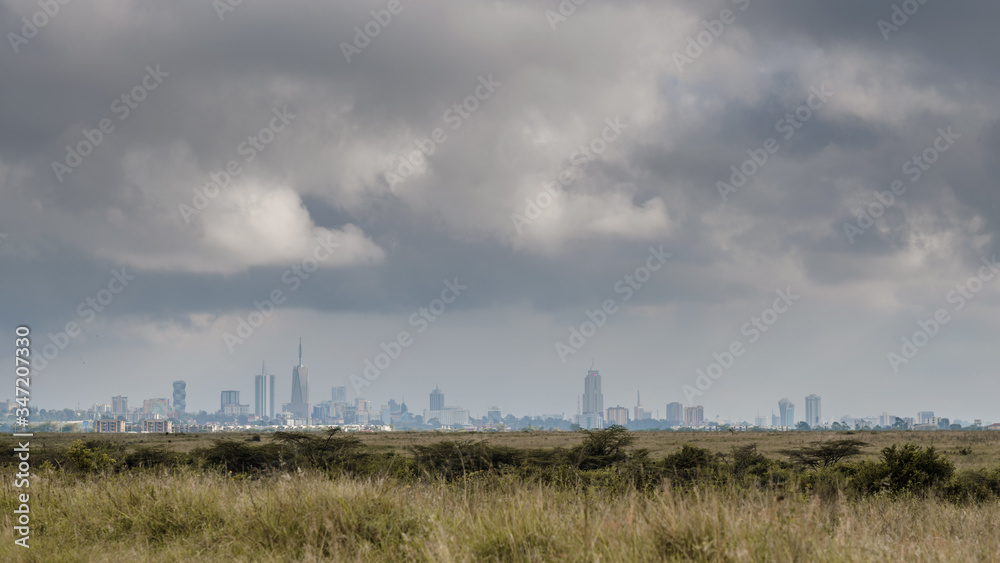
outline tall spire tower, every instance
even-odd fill
[[[299,353],[298,364],[293,367],[292,378],[292,385],[291,402],[289,406],[289,410],[297,419],[305,419],[308,425],[311,414],[308,395],[308,368],[302,364],[302,345],[300,336],[299,343]]]

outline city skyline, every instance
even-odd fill
[[[804,423],[811,428],[829,428],[832,423],[859,424],[865,427],[886,427],[898,424],[897,417],[909,426],[918,425],[939,426],[942,420],[947,427],[953,419],[969,425],[974,422],[983,426],[991,424],[991,419],[971,418],[961,413],[952,413],[952,417],[937,417],[934,411],[917,411],[913,417],[910,411],[871,413],[842,413],[830,418],[822,418],[820,395],[812,394],[805,397],[806,408],[804,417],[795,418],[795,404],[785,396],[777,402],[777,414],[772,413],[770,426],[766,424],[767,417],[757,416],[743,419],[727,417],[709,410],[707,415],[704,405],[684,405],[678,402],[666,403],[661,417],[658,409],[652,410],[643,408],[640,391],[636,390],[636,404],[632,411],[620,405],[609,407],[597,417],[595,411],[583,412],[603,404],[603,393],[600,372],[591,367],[584,378],[584,394],[577,397],[580,412],[574,416],[563,413],[554,415],[559,419],[573,423],[581,428],[601,428],[613,424],[629,425],[644,420],[673,425],[701,427],[718,424],[775,427],[794,430]],[[492,412],[503,412],[502,407],[490,406],[481,416],[460,407],[446,406],[443,392],[438,385],[428,393],[428,408],[423,410],[424,418],[445,418],[444,425],[458,425],[467,424],[456,421],[474,418],[492,419]],[[332,388],[332,400],[324,400],[316,405],[363,403],[366,416],[386,416],[392,410],[382,401],[358,397],[351,401],[347,399],[346,387]],[[219,414],[258,413],[249,409],[249,405],[239,405],[239,390],[222,390]],[[288,409],[292,403],[284,404],[283,414],[300,420],[299,424],[312,424],[313,409],[307,417]],[[114,396],[111,404],[105,405],[110,413],[118,414],[119,405],[127,405],[128,396]],[[149,412],[149,404],[159,401],[170,402],[165,399],[145,399],[143,411]],[[255,396],[259,381],[266,372],[266,367],[262,366],[262,374],[254,376]],[[275,379],[271,374],[270,381],[272,392]],[[243,409],[227,409],[227,405],[234,405]],[[388,399],[389,405],[395,404],[395,399]],[[531,417],[530,412],[517,418]],[[371,407],[381,404],[381,410]],[[94,409],[101,404],[95,402]],[[272,413],[268,418],[275,419]]]

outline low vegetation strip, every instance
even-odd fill
[[[780,457],[766,455],[750,442],[720,453],[689,444],[661,457],[635,446],[636,436],[620,427],[584,432],[571,447],[519,448],[466,439],[413,445],[404,453],[364,444],[357,436],[336,431],[243,436],[186,451],[105,440],[77,440],[67,447],[39,450],[39,469],[32,482],[34,521],[38,523],[31,552],[14,551],[12,537],[0,547],[0,560],[50,561],[137,560],[178,561],[222,559],[273,561],[375,560],[427,561],[670,560],[995,560],[1000,544],[993,532],[1000,518],[1000,466],[956,470],[952,461],[933,446],[904,443],[881,447],[875,456],[864,457],[873,447],[857,437],[809,442],[783,450]],[[15,496],[11,479],[5,479],[1,504],[9,536]]]

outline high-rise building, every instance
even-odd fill
[[[236,390],[222,390],[220,396],[220,410],[225,410],[227,405],[239,405],[239,395],[240,391]]]
[[[119,395],[112,397],[112,414],[117,415],[122,415],[127,414],[127,397]]]
[[[434,390],[430,393],[430,409],[424,411],[423,418],[425,423],[435,420],[443,426],[453,427],[458,426],[465,426],[469,424],[468,410],[460,407],[450,407],[446,406],[443,392],[436,386]]]
[[[271,375],[269,379],[269,392],[268,411],[268,415],[271,420],[275,419],[275,390],[276,376]]]
[[[290,406],[290,412],[297,418],[304,418],[308,421],[311,414],[309,405],[308,390],[309,381],[308,376],[308,368],[302,364],[302,345],[300,337],[299,346],[299,356],[298,365],[294,366],[292,373],[292,390]]]
[[[634,414],[633,418],[635,421],[648,420],[652,420],[652,413],[648,411],[642,406],[641,401],[640,393],[641,392],[637,391],[637,402],[634,410]]]
[[[582,412],[578,423],[581,428],[603,428],[604,424],[603,417],[604,417],[603,396],[601,389],[601,378],[599,371],[590,369],[585,378],[585,389],[582,401]]]
[[[780,417],[780,425],[784,427],[794,427],[794,404],[785,397],[778,401]]]
[[[771,419],[771,427],[776,427],[780,426],[780,418],[772,412]]]
[[[337,403],[346,403],[347,391],[346,386],[336,386],[332,388],[332,402],[336,404]]]
[[[183,413],[186,408],[186,382],[182,380],[173,381],[173,402],[174,408],[177,413]]]
[[[495,406],[488,407],[487,415],[487,419],[489,423],[494,424],[498,424],[502,422],[502,413],[500,408]]]
[[[671,402],[666,405],[666,409],[665,418],[668,423],[681,423],[684,419],[684,407],[682,403],[676,402]]]
[[[262,363],[262,367],[261,374],[254,376],[255,405],[254,414],[261,418],[267,417],[272,419],[274,406],[273,403],[273,393],[275,376],[266,372],[266,365]]]
[[[607,421],[608,425],[615,425],[626,426],[629,421],[628,409],[625,407],[617,406],[607,408]]]
[[[894,423],[894,418],[888,412],[884,411],[879,417],[879,426],[886,428],[892,427]]]
[[[356,399],[356,408],[357,412],[369,412],[371,408],[371,403],[372,402],[360,397]]]
[[[917,413],[917,418],[918,424],[925,424],[930,423],[931,419],[934,418],[934,411],[922,411]]]
[[[810,394],[805,399],[805,422],[812,428],[819,426],[821,419],[821,397],[814,394]]]
[[[444,396],[443,392],[436,386],[434,390],[430,394],[430,406],[429,410],[434,411],[439,411],[444,410],[445,407]]]
[[[691,407],[684,407],[684,425],[691,427],[698,427],[703,425],[704,421],[704,411],[703,404]]]
[[[161,419],[166,419],[168,414],[170,411],[169,401],[165,398],[155,398],[153,399],[148,399],[143,401],[143,412],[144,418]]]

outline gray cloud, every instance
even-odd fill
[[[309,340],[316,390],[342,383],[454,275],[471,287],[370,392],[374,401],[407,395],[415,405],[436,382],[475,413],[495,401],[514,413],[571,412],[591,356],[605,375],[607,404],[628,403],[638,387],[652,406],[683,399],[680,390],[779,288],[796,287],[803,302],[703,397],[707,412],[746,421],[784,396],[824,395],[826,413],[910,413],[925,407],[964,418],[999,418],[979,389],[992,382],[990,345],[981,337],[994,326],[996,292],[992,285],[898,376],[889,371],[886,354],[995,248],[1000,219],[995,190],[1000,123],[995,97],[996,6],[975,2],[928,2],[886,42],[876,22],[891,17],[893,2],[751,1],[744,12],[730,1],[587,3],[553,31],[544,14],[559,2],[405,2],[403,11],[348,63],[341,49],[384,3],[244,3],[219,21],[210,4],[135,2],[72,3],[15,53],[7,44],[0,52],[0,221],[4,326],[30,323],[41,336],[79,318],[76,306],[105,286],[112,269],[126,268],[138,277],[48,368],[36,391],[43,407],[107,401],[108,395],[161,396],[178,373],[189,374],[192,407],[211,409],[220,388],[244,386],[260,361],[288,364],[298,334]],[[291,289],[281,277],[325,236],[336,236],[343,249],[302,283],[248,345],[229,356],[221,336],[274,289]],[[615,283],[640,266],[653,245],[674,256],[568,363],[562,365],[552,346],[615,293]],[[519,233],[512,221],[591,142],[616,116],[628,125]],[[671,57],[726,7],[737,19],[681,73]],[[725,203],[715,187],[771,136],[780,149]],[[908,187],[852,245],[842,227],[898,178]],[[116,128],[61,183],[51,167],[107,117]],[[962,137],[913,183],[901,167],[950,126]],[[232,159],[242,172],[188,224],[180,211]],[[392,186],[385,176],[438,127],[448,136],[406,181]],[[786,140],[774,127],[824,83],[835,94]],[[239,146],[286,106],[297,117],[249,162]],[[123,120],[114,100],[141,84],[148,64],[169,73]],[[0,31],[17,33],[36,3],[0,1]],[[489,75],[502,85],[455,126],[458,105]]]

